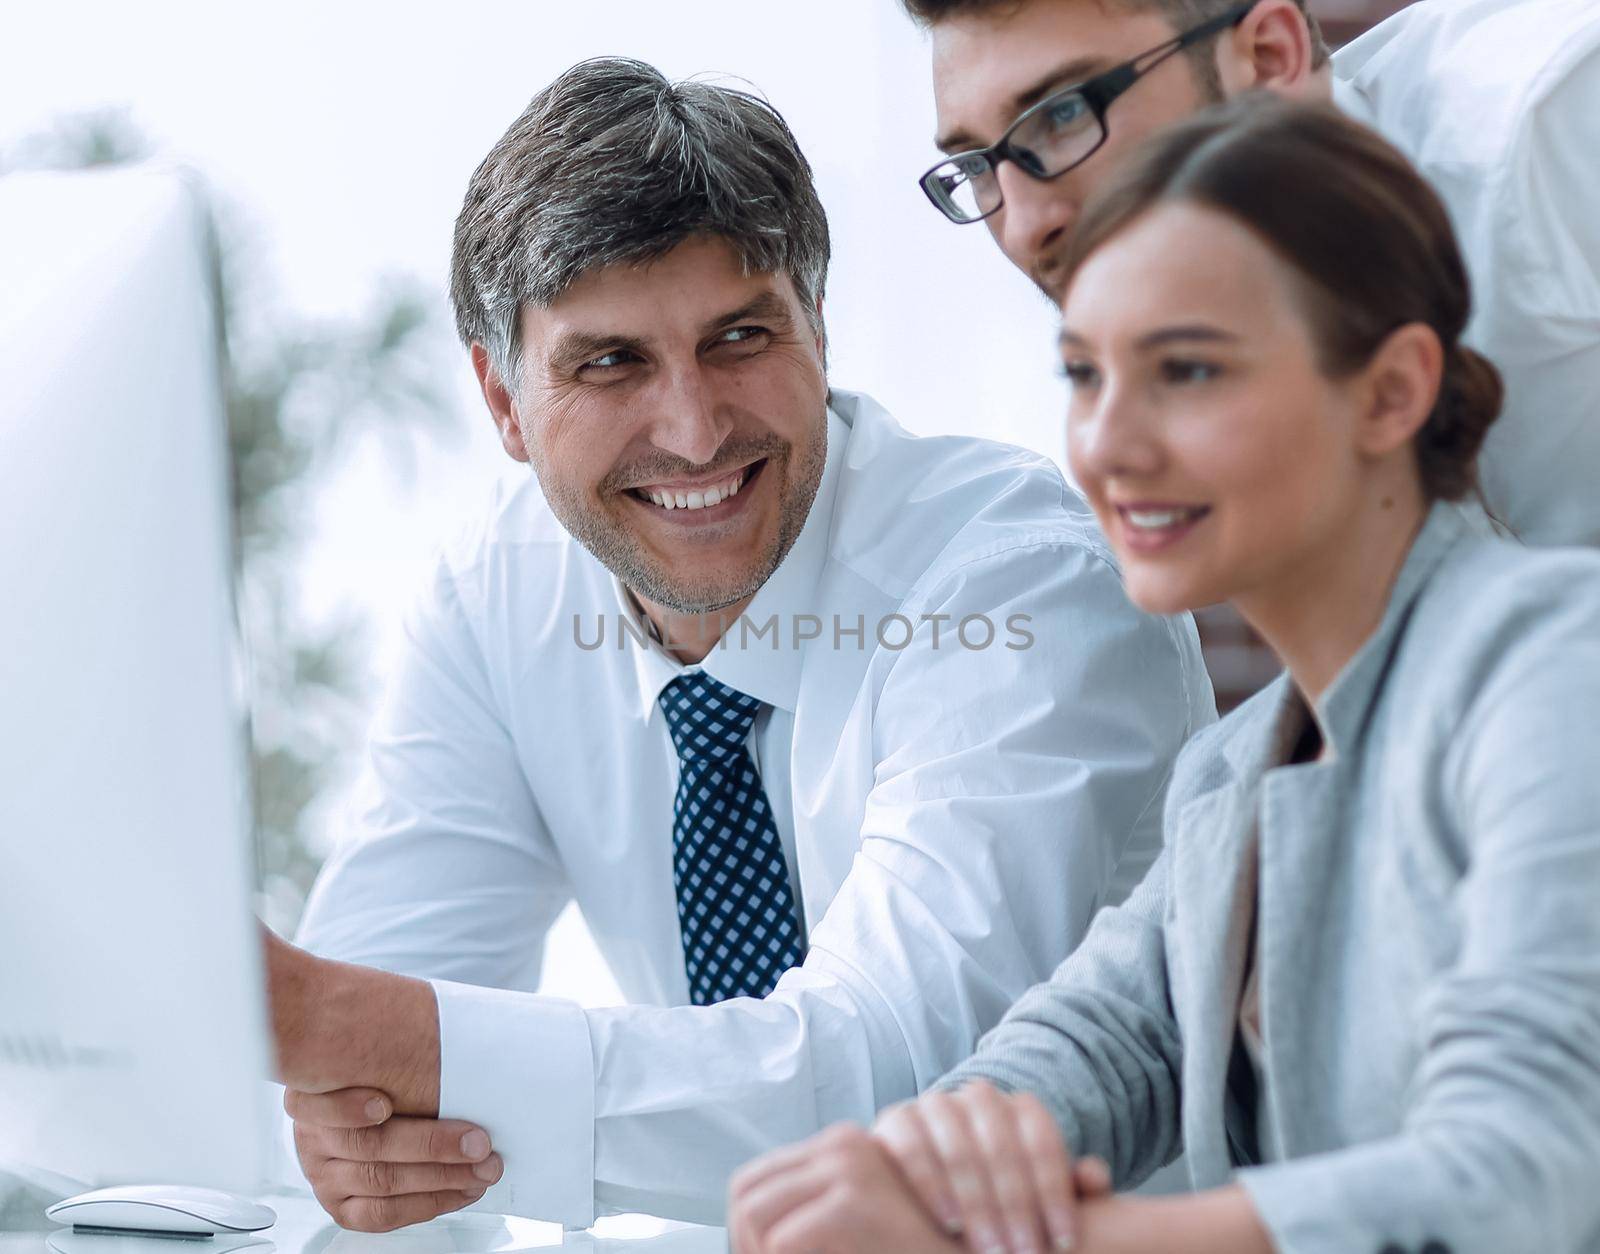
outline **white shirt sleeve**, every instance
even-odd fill
[[[340,849],[320,875],[299,929],[298,943],[325,956],[434,980],[441,1030],[441,1114],[455,1118],[470,1109],[494,1136],[508,1125],[562,1138],[562,1152],[545,1164],[539,1197],[583,1198],[588,1195],[592,1088],[586,1025],[577,1006],[528,993],[537,983],[547,931],[572,894],[505,726],[458,585],[447,565],[441,562],[430,591],[408,617],[404,651],[373,732],[357,838]],[[491,1103],[473,1098],[479,1076],[503,1073],[507,1058],[540,1059],[540,1074],[557,1082],[548,1087],[495,1085]],[[511,1213],[528,1210],[505,1181],[496,1188]],[[568,1213],[552,1205],[547,1218],[587,1215],[585,1200]],[[496,1012],[508,1002],[517,1008],[509,1020]],[[483,1017],[501,1033],[474,1026]]]
[[[808,958],[767,996],[704,1007],[630,1006],[583,1011],[525,995],[439,988],[448,1114],[484,1122],[505,1159],[507,1175],[480,1205],[577,1226],[609,1211],[639,1210],[694,1221],[721,1221],[727,1177],[745,1159],[838,1120],[868,1121],[881,1106],[912,1095],[966,1055],[1015,997],[1049,971],[1080,939],[1127,847],[1158,821],[1168,773],[1181,742],[1214,714],[1191,623],[1136,614],[1108,562],[1074,543],[1038,543],[991,555],[948,574],[902,612],[949,615],[937,650],[926,622],[911,647],[885,659],[872,727],[877,767],[854,865],[813,933]],[[960,619],[982,613],[1005,635],[1011,615],[1028,615],[1029,647],[967,650],[954,637]]]
[[[323,869],[299,928],[299,943],[326,956],[411,974],[506,987],[532,987],[538,975],[545,933],[571,894],[505,726],[497,714],[489,679],[450,570],[441,562],[430,592],[408,616],[403,654],[373,729],[356,839],[344,844]]]
[[[1492,174],[1485,214],[1458,224],[1473,279],[1477,316],[1470,339],[1501,368],[1507,390],[1502,417],[1489,432],[1481,465],[1488,501],[1524,539],[1536,544],[1600,544],[1600,508],[1591,485],[1600,448],[1600,161],[1600,49],[1599,45],[1569,67],[1523,119],[1519,139],[1504,167]]]
[[[1591,33],[1592,49],[1562,70],[1558,81],[1528,110],[1516,161],[1502,176],[1499,226],[1516,234],[1499,242],[1508,254],[1527,265],[1527,270],[1507,277],[1522,282],[1520,293],[1530,309],[1551,316],[1576,320],[1589,328],[1589,343],[1600,324],[1600,168],[1594,157],[1600,141],[1600,39]],[[1592,30],[1600,30],[1600,17],[1594,17]]]

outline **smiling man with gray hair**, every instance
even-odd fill
[[[982,439],[915,439],[867,397],[828,388],[822,319],[829,233],[807,164],[778,113],[753,96],[612,59],[579,64],[539,94],[476,171],[457,225],[452,287],[459,325],[505,451],[535,472],[444,554],[408,623],[406,651],[373,735],[365,814],[316,887],[296,947],[270,943],[275,1033],[301,1160],[322,1204],[346,1227],[396,1228],[485,1198],[486,1208],[580,1225],[616,1209],[718,1221],[730,1171],[755,1153],[910,1096],[958,1061],[1023,988],[1044,977],[1154,856],[1163,791],[1177,747],[1214,713],[1191,622],[1136,613],[1086,512],[1048,461]],[[575,900],[629,1003],[588,1010],[535,992],[549,924]]]

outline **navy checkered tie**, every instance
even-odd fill
[[[700,672],[689,672],[671,681],[659,697],[681,763],[674,815],[674,872],[685,961],[693,1003],[704,1005],[735,997],[768,995],[783,972],[804,958],[785,858],[768,802],[746,743],[761,702]]]

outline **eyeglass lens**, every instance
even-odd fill
[[[1088,156],[1102,140],[1101,121],[1081,93],[1069,92],[1048,100],[1022,118],[1006,140],[1006,154],[1033,177],[1047,178],[1061,173]],[[936,169],[933,179],[941,201],[958,221],[983,217],[1001,205],[1001,194],[994,166],[986,155],[976,153],[960,155]]]

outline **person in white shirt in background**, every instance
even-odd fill
[[[1122,898],[1157,853],[1162,798],[1178,748],[1216,715],[1192,620],[1136,612],[1089,512],[1048,460],[979,438],[914,439],[867,397],[828,389],[822,312],[829,234],[807,165],[778,114],[749,95],[700,83],[673,84],[638,61],[581,63],[539,94],[475,172],[457,227],[452,289],[460,328],[506,451],[536,472],[445,554],[408,627],[408,648],[375,729],[365,818],[318,880],[295,947],[268,938],[275,1032],[300,1159],[320,1201],[343,1226],[387,1230],[469,1204],[579,1226],[619,1209],[720,1221],[730,1172],[754,1154],[911,1096],[962,1059],[1016,997],[1072,951],[1099,907]],[[535,994],[546,930],[568,901],[578,902],[630,1005],[592,1010]]]
[[[1506,404],[1481,458],[1482,495],[1491,513],[1527,543],[1600,545],[1600,192],[1600,7],[1591,0],[1421,0],[1330,56],[1300,0],[900,0],[910,15],[930,31],[939,146],[953,159],[924,176],[923,187],[946,215],[984,221],[1006,256],[1055,300],[1060,264],[1084,199],[1120,156],[1152,131],[1226,97],[1260,87],[1305,100],[1329,100],[1398,146],[1437,190],[1449,211],[1471,274],[1477,310],[1464,342],[1494,358],[1506,381]]]

